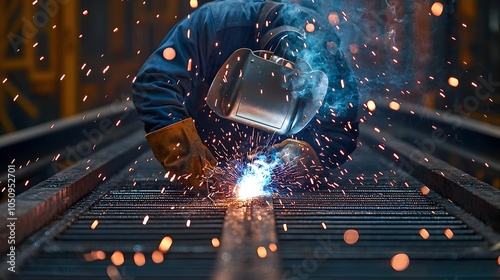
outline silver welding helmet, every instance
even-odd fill
[[[266,47],[261,50],[253,51],[246,48],[238,49],[230,56],[219,70],[214,79],[207,94],[207,104],[219,116],[250,126],[281,135],[298,133],[311,121],[322,104],[326,94],[328,85],[328,77],[321,71],[315,70],[304,60],[297,56],[300,52],[299,48],[304,48],[305,44],[302,33],[294,30],[288,29],[271,34],[266,41]]]

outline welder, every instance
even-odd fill
[[[358,94],[355,79],[341,50],[340,40],[333,25],[315,9],[292,3],[265,1],[228,0],[211,2],[201,6],[177,24],[165,37],[158,48],[143,65],[133,83],[133,100],[141,119],[145,124],[146,138],[156,158],[166,170],[166,176],[180,182],[187,187],[201,190],[205,189],[203,182],[209,172],[224,160],[244,150],[269,145],[264,151],[271,151],[285,162],[294,160],[300,163],[305,176],[334,169],[341,165],[355,149],[358,133],[357,110]]]

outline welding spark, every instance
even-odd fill
[[[271,194],[272,189],[268,188],[271,182],[273,170],[279,163],[280,159],[275,159],[268,163],[266,157],[263,155],[257,155],[252,161],[248,163],[243,167],[242,174],[237,183],[237,187],[236,191],[238,198],[243,199],[247,199],[260,196],[267,195]]]
[[[391,260],[391,265],[394,270],[398,271],[402,271],[406,269],[409,265],[410,264],[410,260],[407,254],[401,253],[394,255]]]
[[[149,220],[149,215],[146,215],[144,218],[142,223],[144,224],[142,225],[146,225]]]

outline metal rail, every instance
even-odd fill
[[[401,103],[398,110],[389,109],[388,100],[377,100],[377,109],[369,119],[370,123],[397,138],[434,156],[452,163],[456,167],[475,176],[481,176],[483,180],[500,188],[500,164],[499,160],[500,156],[499,150],[494,148],[500,140],[500,130],[497,126],[476,120],[449,111],[432,110],[415,104]]]
[[[29,180],[29,186],[33,186],[86,157],[106,146],[142,128],[142,123],[138,121],[137,114],[132,102],[117,101],[110,105],[105,106],[70,117],[42,124],[26,129],[7,134],[0,137],[0,165],[5,166],[12,164],[17,167],[16,178],[20,183]],[[0,170],[0,188],[6,185],[7,179],[6,170]],[[28,188],[16,188],[16,193],[19,194]]]
[[[500,235],[491,229],[496,225],[494,218],[498,210],[498,190],[467,177],[468,184],[462,187],[454,174],[458,171],[430,158],[424,162],[410,161],[413,171],[400,163],[411,154],[410,148],[397,142],[384,141],[384,151],[378,147],[387,136],[369,132],[370,128],[365,126],[361,145],[353,155],[353,160],[343,165],[331,179],[338,187],[312,193],[280,194],[273,197],[255,199],[243,202],[233,201],[212,201],[197,195],[176,190],[176,186],[163,178],[164,173],[149,151],[142,149],[143,154],[134,160],[127,162],[121,172],[104,182],[53,222],[28,237],[18,248],[19,274],[3,274],[11,279],[86,279],[260,279],[280,279],[383,278],[402,277],[447,279],[465,277],[491,279],[500,277],[499,254]],[[458,194],[452,201],[440,195],[441,190],[447,196],[451,185]],[[471,198],[477,205],[469,209],[466,202]],[[395,161],[394,153],[400,158]]]

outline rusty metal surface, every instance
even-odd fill
[[[212,279],[216,280],[233,279],[281,279],[281,269],[280,258],[276,250],[278,241],[276,235],[272,200],[268,197],[266,198],[260,198],[232,204],[228,209],[225,219],[221,247],[218,254],[216,267]]]

